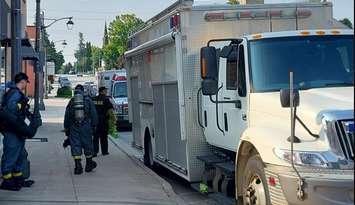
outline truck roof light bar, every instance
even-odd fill
[[[337,30],[333,30],[329,32],[332,34],[335,35],[341,34],[341,32]]]
[[[299,18],[307,18],[311,16],[313,12],[309,9],[294,9],[292,10],[259,10],[249,10],[241,11],[211,12],[207,12],[205,15],[205,20],[210,22],[217,21],[238,20],[260,19],[274,18],[278,19],[283,18],[294,18],[292,19]]]
[[[252,38],[255,39],[261,39],[263,36],[260,34],[255,34],[257,35],[253,35]]]
[[[310,32],[308,31],[303,31],[299,33],[301,34],[299,35],[305,36],[310,35]]]
[[[325,35],[325,31],[316,31],[316,34],[319,35]]]

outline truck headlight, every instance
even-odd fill
[[[294,164],[300,166],[307,166],[321,168],[328,168],[328,162],[322,154],[318,152],[307,152],[299,151],[295,151],[294,150],[293,155]],[[291,163],[291,151],[289,150],[275,148],[274,151],[275,155],[279,158],[286,161]]]

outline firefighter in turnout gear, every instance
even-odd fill
[[[23,172],[24,165],[27,161],[27,153],[25,149],[25,142],[26,138],[32,138],[35,134],[39,126],[41,126],[41,121],[40,116],[35,116],[27,110],[29,109],[28,98],[23,94],[28,82],[28,76],[24,73],[20,73],[15,76],[14,83],[8,86],[8,89],[2,99],[1,111],[4,121],[1,121],[2,126],[0,130],[4,137],[3,142],[3,153],[1,163],[1,170],[3,177],[3,181],[0,187],[2,189],[13,191],[17,191],[24,187],[30,187],[35,181],[24,179]],[[25,123],[26,117],[30,120],[30,126]]]
[[[83,173],[83,170],[81,162],[82,150],[84,150],[84,154],[86,158],[86,162],[85,171],[90,172],[96,168],[97,164],[92,159],[94,154],[93,145],[93,135],[95,131],[98,121],[95,106],[89,96],[84,94],[84,87],[81,85],[77,85],[74,91],[74,97],[71,99],[66,108],[64,123],[64,128],[70,140],[71,152],[75,162],[74,174],[79,175]]]
[[[101,145],[101,152],[104,156],[109,154],[108,149],[108,120],[107,115],[109,111],[113,109],[113,106],[108,96],[107,95],[107,89],[104,87],[100,87],[99,90],[99,95],[93,98],[93,101],[96,107],[96,110],[98,114],[98,117],[99,121],[93,141],[94,147],[94,156],[98,156],[97,155],[99,151],[99,141]]]

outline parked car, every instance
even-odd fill
[[[59,86],[63,88],[64,87],[71,87],[72,85],[70,81],[66,78],[65,78],[61,80],[59,84],[61,85]]]
[[[58,82],[60,85],[62,81],[65,80],[69,80],[68,77],[64,76],[59,76],[58,81]]]

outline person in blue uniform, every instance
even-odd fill
[[[90,97],[84,94],[84,87],[80,84],[75,87],[74,93],[74,97],[71,99],[66,108],[64,123],[64,127],[66,134],[69,138],[71,148],[71,152],[75,163],[74,174],[79,175],[83,173],[83,170],[81,162],[83,149],[86,158],[86,162],[85,171],[90,172],[97,167],[96,162],[92,159],[94,154],[93,145],[93,135],[95,131],[98,121],[97,114],[95,106]]]
[[[5,121],[1,122],[5,126],[0,129],[4,137],[3,142],[3,153],[1,163],[1,171],[3,176],[3,180],[0,186],[1,189],[14,191],[18,191],[23,187],[29,187],[35,182],[31,180],[26,181],[23,176],[23,169],[24,165],[27,161],[27,152],[25,149],[25,142],[26,138],[33,137],[38,128],[42,123],[37,120],[35,123],[34,118],[28,110],[28,99],[24,94],[28,82],[28,76],[24,73],[18,73],[14,79],[14,84],[9,84],[8,89],[4,96],[3,96],[1,108],[4,114],[6,112]],[[25,122],[26,118],[30,119],[32,125],[28,126]]]

